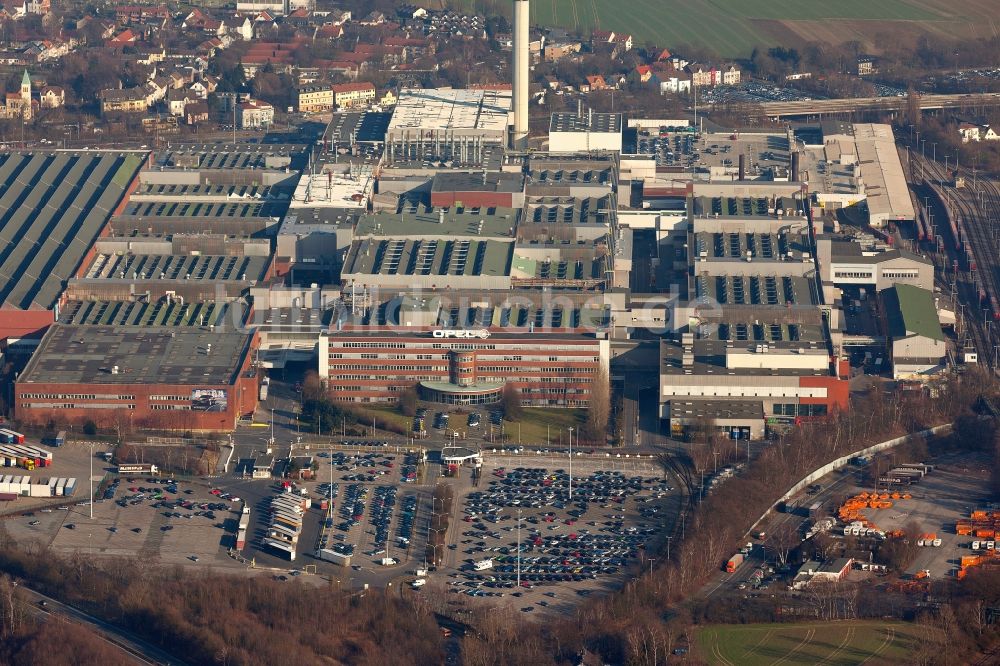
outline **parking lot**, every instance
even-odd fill
[[[449,530],[452,542],[429,587],[479,603],[503,604],[525,613],[568,612],[587,595],[616,588],[648,562],[646,555],[662,543],[664,516],[674,489],[663,480],[662,473],[648,461],[615,462],[586,459],[573,463],[572,490],[567,460],[523,455],[489,458],[478,485],[468,487],[455,514],[460,520]]]
[[[61,509],[39,509],[26,515],[9,518],[5,523],[8,531],[19,543],[34,542],[40,546],[58,551],[114,556],[137,556],[164,564],[180,564],[192,566],[240,566],[225,553],[233,542],[240,503],[231,497],[223,498],[211,493],[209,488],[202,484],[181,482],[175,483],[165,479],[141,477],[124,477],[94,504],[94,518],[90,519],[90,509],[85,493],[77,504]]]
[[[420,455],[413,453],[384,451],[377,440],[357,440],[357,451],[321,451],[316,454],[317,469],[313,480],[296,482],[284,490],[279,482],[260,480],[229,480],[222,482],[223,486],[248,497],[252,507],[246,545],[241,554],[258,565],[276,568],[315,565],[318,573],[347,578],[344,567],[315,558],[316,551],[325,548],[350,558],[352,577],[360,582],[381,583],[386,577],[400,574],[398,567],[409,564],[414,556],[422,557],[426,533],[416,530],[417,519],[429,520],[429,490],[417,484],[424,473],[420,468]],[[270,498],[288,490],[311,500],[311,507],[302,514],[302,528],[296,549],[297,559],[291,564],[286,555],[261,545],[261,538],[266,532]],[[395,560],[393,565],[382,565],[383,560]],[[327,509],[321,507],[322,500],[330,502]]]

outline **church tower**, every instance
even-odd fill
[[[30,121],[32,117],[32,87],[29,73],[25,69],[22,79],[20,90],[20,99],[23,118]]]

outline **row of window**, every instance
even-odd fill
[[[190,404],[185,405],[165,404],[154,404],[150,405],[150,410],[172,410],[187,411],[191,410]]]
[[[48,403],[44,402],[40,403],[25,402],[20,405],[21,408],[30,409],[123,409],[136,410],[136,404],[110,403],[83,403],[79,404],[73,403]]]
[[[835,272],[835,278],[850,279],[873,279],[873,274],[870,272]]]
[[[773,411],[774,415],[792,416],[825,416],[828,412],[827,405],[823,404],[784,404],[776,403],[773,407]]]
[[[883,278],[892,279],[915,279],[919,277],[919,273],[916,271],[903,271],[901,272],[883,272],[882,275]]]
[[[94,400],[98,399],[105,400],[135,400],[135,395],[103,394],[63,394],[25,393],[20,396],[29,399],[73,400]]]
[[[190,401],[191,397],[190,395],[186,396],[180,395],[151,395],[149,400],[162,401]]]
[[[390,366],[380,365],[335,364],[328,367],[331,372],[335,370],[374,371],[385,370],[389,367],[395,371],[422,371],[435,372],[433,371],[447,372],[450,367],[446,365],[442,366],[420,365],[394,365]]]
[[[330,350],[351,349],[408,349],[412,350],[427,348],[441,350],[501,350],[516,351],[525,349],[526,343],[510,343],[506,344],[463,342],[402,343],[390,342],[347,342],[335,343],[331,341]],[[550,353],[556,351],[576,351],[587,348],[580,345],[547,344],[540,353]]]

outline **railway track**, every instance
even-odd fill
[[[954,258],[958,260],[960,274],[956,284],[959,297],[969,310],[966,322],[968,331],[980,355],[980,362],[994,367],[1000,323],[1000,244],[997,237],[997,221],[990,213],[1000,205],[1000,189],[994,181],[977,179],[973,188],[971,176],[962,168],[959,173],[966,178],[966,188],[956,189],[949,185],[950,179],[944,166],[925,159],[921,169],[925,185],[935,192],[946,212],[952,231]]]

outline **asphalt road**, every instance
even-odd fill
[[[67,618],[92,629],[94,634],[128,655],[136,664],[154,664],[166,666],[182,666],[187,663],[165,652],[128,632],[78,609],[35,591],[21,584],[19,587],[29,603],[31,611],[37,616],[59,616]]]
[[[764,565],[766,558],[765,549],[758,539],[750,539],[755,544],[750,554],[733,575],[721,571],[722,562],[719,562],[720,570],[701,590],[697,595],[703,598],[730,591],[740,582],[744,581],[755,569]],[[807,506],[820,501],[825,505],[833,498],[844,494],[849,485],[856,483],[857,468],[848,466],[816,481],[824,487],[817,493],[813,495],[800,494],[803,499],[799,500]],[[757,527],[756,531],[772,532],[784,525],[789,523],[799,529],[808,519],[806,516],[799,514],[772,512],[762,524]]]

